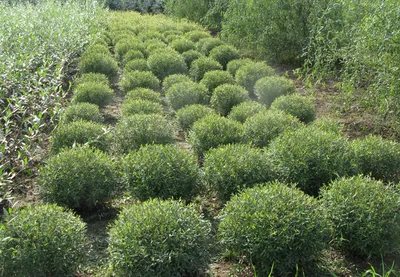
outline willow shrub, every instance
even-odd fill
[[[176,112],[176,117],[181,128],[185,131],[186,131],[190,130],[194,123],[198,120],[208,115],[215,114],[215,111],[209,107],[199,104],[194,104],[185,107],[181,109]]]

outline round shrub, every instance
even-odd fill
[[[164,42],[165,42],[165,38],[163,34],[160,32],[155,30],[149,29],[148,30],[140,32],[140,36],[139,34],[138,38],[145,42],[149,40],[153,40],[155,39],[160,40]]]
[[[170,46],[180,53],[182,53],[191,50],[195,50],[196,48],[196,46],[194,42],[190,40],[182,38],[174,40],[170,44]]]
[[[181,74],[172,74],[174,75],[170,75],[164,79],[162,83],[162,87],[164,92],[168,91],[172,86],[178,83],[185,82],[190,82],[191,80],[189,76]]]
[[[126,64],[124,67],[124,73],[126,74],[127,72],[134,71],[150,71],[149,66],[148,68],[147,60],[143,58],[144,59],[135,59],[128,62]]]
[[[281,110],[296,117],[301,121],[305,123],[311,123],[315,118],[316,113],[316,109],[312,99],[298,94],[292,94],[290,95],[282,95],[277,98],[272,102],[271,107],[273,109]]]
[[[127,50],[129,51],[124,55],[122,60],[122,64],[125,65],[129,62],[136,59],[144,59],[145,57],[143,53],[141,51],[132,49],[131,50]]]
[[[248,64],[253,63],[255,62],[250,59],[247,58],[243,59],[236,59],[229,61],[226,67],[227,71],[233,76],[235,76],[238,69],[242,66]]]
[[[113,90],[108,86],[102,83],[87,82],[89,83],[82,83],[76,87],[73,93],[73,101],[78,102],[86,102],[98,105],[99,107],[103,107],[111,102],[112,98],[113,98],[114,94]]]
[[[207,88],[204,85],[191,81],[187,82],[180,82],[171,86],[166,93],[166,98],[174,110],[178,110],[186,106],[194,104],[209,104],[209,97]]]
[[[233,107],[232,107],[231,111],[228,116],[228,118],[244,123],[247,119],[254,115],[258,114],[258,113],[267,111],[267,110],[266,106],[262,105],[263,104],[253,101],[245,101]]]
[[[369,256],[379,256],[397,252],[400,247],[400,192],[399,187],[394,187],[386,186],[379,181],[374,180],[369,177],[357,176],[349,178],[344,178],[333,181],[329,186],[323,188],[321,192],[322,197],[321,201],[326,213],[327,218],[333,223],[334,236],[336,246],[345,250],[353,254]]]
[[[170,43],[175,40],[180,39],[181,39],[182,35],[174,34],[168,34],[170,35],[166,35],[165,38],[167,43]]]
[[[143,55],[145,52],[145,46],[143,42],[138,39],[134,38],[126,38],[128,39],[123,39],[117,42],[115,45],[114,51],[118,59],[122,61],[125,56],[129,51],[133,50],[140,51]]]
[[[211,37],[211,34],[208,32],[200,30],[195,30],[187,32],[184,36],[188,39],[194,42],[198,42],[200,39],[209,38]]]
[[[193,104],[195,105],[190,105],[183,108],[182,108],[176,112],[176,117],[182,129],[185,131],[189,130],[196,121],[208,115],[215,114],[214,110],[206,106],[198,104]]]
[[[187,65],[189,69],[192,63],[192,62],[199,58],[203,56],[201,53],[195,50],[190,50],[182,53],[182,57],[184,58],[186,65],[187,63]]]
[[[136,71],[138,70],[130,72],[126,72],[123,77],[119,84],[121,88],[124,92],[127,92],[134,89],[142,87],[143,88],[148,88],[154,90],[158,90],[160,86],[160,82],[158,78],[151,72],[145,71]]]
[[[321,186],[341,176],[352,175],[357,172],[355,161],[354,152],[346,139],[337,134],[330,132],[326,132],[310,127],[304,127],[291,132],[287,132],[270,143],[268,150],[269,158],[275,172],[277,178],[290,183],[297,183],[299,188],[305,192],[312,195],[317,195]]]
[[[249,100],[249,96],[247,91],[241,86],[228,84],[224,84],[217,87],[214,91],[211,97],[210,103],[213,109],[214,109],[222,115],[225,116],[231,111],[232,107],[241,103]]]
[[[175,74],[187,74],[188,70],[187,66],[182,56],[173,52],[169,52],[165,51],[166,52],[157,53],[150,55],[147,61],[149,69],[161,80],[170,75]]]
[[[83,54],[83,56],[84,56],[90,53],[97,53],[106,54],[110,54],[109,48],[107,46],[100,44],[94,44],[88,47],[87,48]]]
[[[170,199],[168,198],[181,199],[189,201],[196,193],[198,177],[198,171],[197,160],[194,155],[174,145],[150,145],[141,147],[137,152],[132,152],[124,158],[123,167],[123,173],[124,179],[133,195],[142,201],[152,198]]]
[[[298,128],[302,127],[302,125],[298,119],[292,116],[281,111],[275,110],[267,110],[267,111],[260,113],[250,117],[244,122],[243,127],[244,125],[243,141],[251,144],[256,147],[264,147],[268,146],[270,142],[284,132],[290,130],[294,130]]]
[[[161,41],[157,40],[159,41],[151,41],[146,48],[147,57],[155,53],[164,52],[162,51],[173,53],[177,55],[178,53],[178,52],[171,48],[165,43]]]
[[[352,146],[355,152],[356,160],[360,173],[367,175],[371,175],[373,178],[381,180],[385,182],[392,182],[396,183],[400,181],[400,143],[384,139],[382,137],[370,135],[370,136],[352,141]]]
[[[247,64],[247,63],[243,65],[236,71],[235,78],[236,83],[244,87],[248,90],[250,94],[253,94],[254,85],[256,84],[257,80],[267,76],[271,76],[275,74],[274,69],[266,64],[265,62],[252,62]]]
[[[76,147],[64,151],[48,159],[45,165],[40,170],[38,183],[41,197],[47,202],[55,203],[70,208],[80,210],[92,210],[98,206],[110,201],[119,189],[119,183],[116,165],[112,158],[98,150],[94,150],[88,147]]]
[[[269,107],[274,100],[281,95],[290,94],[295,92],[295,87],[292,81],[284,77],[278,76],[269,76],[261,78],[257,81],[254,87],[254,92],[257,97],[259,101],[263,103]]]
[[[137,88],[135,89],[130,91],[126,93],[125,99],[134,100],[139,100],[139,99],[143,100],[147,100],[158,103],[161,103],[160,93],[156,92],[156,91],[146,88]]]
[[[197,45],[197,50],[203,54],[208,56],[209,55],[211,50],[214,48],[224,44],[219,38],[215,38],[209,37],[208,38],[204,38],[198,41],[196,47]]]
[[[203,78],[205,73],[209,71],[216,70],[222,70],[222,65],[218,62],[215,60],[208,57],[201,57],[192,62],[189,72],[189,74],[193,80],[198,81],[199,81]]]
[[[0,274],[2,276],[74,276],[77,270],[87,259],[86,253],[87,251],[86,247],[87,243],[85,223],[71,212],[55,205],[39,205],[35,206],[29,206],[21,210],[14,211],[11,215],[7,216],[1,226],[0,237]]]
[[[335,120],[331,118],[322,117],[315,120],[309,125],[312,126],[312,127],[326,132],[332,132],[337,134],[341,134],[342,133],[341,129],[342,127],[339,121]]]
[[[239,143],[241,140],[242,132],[243,128],[241,124],[237,122],[218,115],[209,115],[200,119],[194,123],[191,131],[189,140],[191,143],[195,152],[200,156],[204,154],[208,150],[211,148],[216,148],[223,145],[228,144]]]
[[[196,209],[192,206],[187,206],[183,203],[171,200],[165,201],[154,199],[124,209],[119,215],[117,220],[111,225],[108,250],[110,270],[118,276],[136,276],[149,277],[158,276],[162,277],[177,276],[196,276],[209,266],[212,245],[210,240],[211,230],[211,224],[207,221],[198,216]]]
[[[107,76],[111,80],[112,80],[118,77],[118,65],[116,61],[108,54],[104,54],[95,52],[91,52],[85,54],[80,60],[78,65],[80,73],[101,73]]]
[[[138,150],[142,145],[151,144],[168,144],[174,142],[174,130],[172,126],[162,115],[156,114],[136,114],[131,116],[122,118],[117,124],[112,135],[112,151],[119,153],[128,153],[129,151]]]
[[[53,152],[57,153],[63,148],[71,147],[77,144],[87,144],[91,146],[95,147],[103,151],[107,149],[108,139],[106,133],[105,126],[102,124],[83,120],[79,120],[64,124],[60,124],[57,129],[53,132],[51,142],[51,148]]]
[[[263,182],[270,181],[271,177],[266,157],[264,153],[261,149],[253,148],[249,145],[231,144],[214,149],[210,149],[205,155],[203,173],[203,180],[207,186],[207,187],[216,192],[219,199],[223,201],[228,201],[232,194],[236,194],[240,190],[247,187],[251,187],[255,184]]]
[[[239,52],[236,48],[231,45],[221,45],[216,47],[211,50],[209,56],[214,59],[218,61],[221,65],[222,64],[224,69],[226,69],[228,62],[232,60],[237,59],[240,57]]]
[[[200,82],[206,86],[210,92],[213,92],[215,88],[223,84],[232,84],[234,83],[234,79],[231,74],[225,71],[217,70],[212,70],[214,71],[209,71],[204,74],[204,76]]]
[[[127,116],[135,114],[162,114],[163,112],[163,106],[159,103],[158,103],[148,100],[137,99],[137,100],[132,99],[129,99],[125,100],[122,106],[122,114],[123,116]]]
[[[70,105],[65,109],[61,119],[62,124],[70,123],[71,122],[81,120],[97,122],[101,123],[104,119],[99,110],[99,108],[97,105],[83,102],[84,103],[78,103]]]
[[[78,78],[75,80],[74,85],[77,86],[81,84],[90,82],[91,83],[100,83],[105,85],[108,86],[110,85],[109,81],[106,75],[99,73],[95,73],[91,72],[93,73],[87,73],[83,74]]]
[[[297,266],[301,267],[316,258],[322,250],[328,248],[328,244],[330,232],[329,224],[322,213],[317,200],[297,189],[278,182],[272,182],[253,188],[247,189],[240,194],[233,196],[222,211],[220,216],[221,220],[218,230],[218,238],[225,251],[238,258],[243,258],[252,263],[261,276],[267,276],[272,269],[274,274],[281,276],[294,276]]]

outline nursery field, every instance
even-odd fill
[[[3,210],[0,225],[0,276],[212,276],[400,276],[400,142],[351,127],[353,114],[339,115],[333,112],[341,104],[331,96],[338,92],[330,87],[307,86],[307,81],[295,77],[293,72],[274,66],[193,22],[164,15],[147,15],[134,12],[107,12],[94,2],[78,1],[62,3],[44,1],[37,4],[11,5],[1,4],[0,70],[0,96],[2,105],[1,200]]]

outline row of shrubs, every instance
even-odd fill
[[[395,253],[400,246],[400,194],[398,186],[388,186],[368,177],[357,176],[335,180],[323,189],[319,200],[305,194],[299,189],[276,181],[257,185],[233,197],[220,212],[217,236],[219,244],[215,244],[211,230],[211,223],[199,215],[196,207],[179,201],[154,199],[124,208],[109,228],[108,271],[109,275],[128,276],[185,276],[198,274],[207,269],[211,261],[212,253],[216,252],[252,263],[260,274],[271,272],[284,276],[293,275],[297,267],[302,268],[315,260],[317,256],[333,242],[334,247],[345,250],[349,253],[365,256],[374,256]],[[85,223],[72,212],[55,205],[38,205],[10,213],[0,227],[0,271],[3,276],[72,276],[87,259],[88,240]]]

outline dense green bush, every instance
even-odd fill
[[[147,59],[149,69],[161,80],[170,75],[175,74],[187,74],[188,70],[186,63],[182,56],[173,52],[165,51],[160,53],[156,53],[149,56],[148,61]]]
[[[54,203],[74,209],[81,210],[91,210],[109,201],[119,191],[119,178],[116,164],[111,157],[98,150],[94,150],[88,147],[76,147],[64,151],[55,156],[49,158],[39,172],[38,184],[41,197],[47,202]]]
[[[232,197],[220,214],[221,220],[218,231],[218,238],[226,253],[239,259],[244,259],[254,265],[257,272],[261,276],[267,276],[271,271],[278,276],[295,276],[296,267],[302,267],[315,259],[328,246],[330,231],[329,224],[325,218],[316,199],[295,188],[279,182],[272,182],[253,188],[247,189],[240,194]]]
[[[160,82],[159,80],[152,72],[144,71],[136,71],[138,70],[130,72],[125,73],[119,84],[120,88],[125,92],[138,88],[147,88],[158,91],[160,86]]]
[[[54,131],[52,135],[51,142],[51,148],[53,152],[57,153],[63,148],[68,148],[73,146],[77,144],[87,144],[93,147],[95,147],[103,151],[107,149],[108,143],[108,139],[106,127],[102,124],[89,121],[79,120],[68,123],[61,124]]]
[[[208,1],[197,1],[189,0],[191,1],[183,0],[166,0],[165,13],[172,15],[179,18],[186,18],[192,21],[200,22],[207,12],[209,8]]]
[[[149,67],[148,66],[147,60],[143,58],[139,59],[135,59],[130,61],[126,63],[123,70],[126,75],[127,72],[134,71],[151,71]]]
[[[149,100],[135,99],[129,99],[125,100],[122,106],[122,114],[123,116],[127,116],[135,114],[162,114],[163,112],[163,106],[159,103],[154,102]]]
[[[234,47],[231,45],[221,45],[216,47],[211,50],[209,56],[217,61],[222,64],[224,69],[226,69],[227,65],[231,60],[238,59],[240,55],[239,56],[239,51]]]
[[[201,30],[195,30],[187,32],[184,36],[188,39],[194,42],[197,42],[202,39],[206,38],[210,38],[211,36],[212,35],[208,32]]]
[[[142,40],[143,42],[150,41],[159,40],[165,42],[165,38],[163,34],[157,30],[150,28],[146,29],[143,29],[138,36],[138,38]]]
[[[127,53],[130,51],[135,50],[140,52],[145,55],[145,46],[143,42],[137,38],[133,37],[128,37],[130,38],[122,39],[115,44],[114,51],[119,60],[122,61]]]
[[[197,120],[204,117],[208,115],[215,114],[215,111],[208,107],[200,104],[193,104],[195,105],[190,105],[183,108],[182,108],[176,112],[176,117],[178,121],[181,128],[185,131],[189,130]]]
[[[342,126],[340,122],[334,119],[326,117],[322,117],[313,121],[310,125],[311,126],[317,129],[327,132],[332,132],[337,134],[341,134],[342,132],[341,127],[342,129]]]
[[[166,93],[166,98],[169,103],[174,110],[178,110],[186,106],[194,104],[209,104],[209,97],[207,88],[202,84],[191,81],[188,82],[180,82],[171,86]]]
[[[321,193],[322,197],[322,204],[326,211],[326,215],[329,220],[333,222],[334,231],[335,245],[354,254],[369,256],[370,255],[378,256],[398,252],[400,245],[400,192],[399,187],[394,187],[386,186],[379,181],[374,180],[369,177],[357,176],[356,177],[337,179],[328,186],[322,189]]]
[[[228,201],[233,193],[235,194],[242,189],[253,186],[255,184],[272,180],[266,156],[262,150],[253,148],[249,145],[235,144],[230,144],[215,149],[211,149],[205,154],[203,173],[203,180],[208,188],[216,192],[219,199],[223,201]]]
[[[98,106],[94,104],[84,102],[82,103],[78,103],[70,105],[65,109],[61,120],[62,124],[64,124],[75,121],[81,120],[97,122],[101,123],[104,119],[99,110]]]
[[[197,191],[198,173],[198,168],[197,161],[194,155],[174,145],[150,145],[141,147],[137,152],[132,152],[124,158],[123,167],[123,172],[124,180],[127,184],[129,189],[135,197],[142,201],[152,198],[170,199],[168,198],[181,199],[190,201]]]
[[[111,148],[113,152],[120,153],[127,153],[130,151],[139,149],[142,145],[151,144],[168,144],[174,142],[174,131],[173,127],[162,115],[154,114],[137,114],[128,117],[122,118],[117,124],[112,134],[112,144]]]
[[[21,210],[16,210],[6,217],[4,222],[0,224],[0,276],[73,276],[76,272],[79,266],[83,264],[86,260],[87,243],[85,223],[78,217],[69,211],[65,211],[61,208],[55,205],[38,205],[34,206],[29,206]]]
[[[370,136],[352,141],[352,145],[355,152],[357,164],[359,168],[360,173],[367,175],[371,175],[373,178],[381,180],[385,182],[394,182],[396,183],[400,181],[400,143],[393,141],[383,139],[382,137],[370,135]]]
[[[133,10],[137,11],[141,13],[149,13],[156,14],[161,13],[164,11],[165,1],[163,0],[110,0],[106,0],[105,3],[106,6],[113,10]]]
[[[110,54],[109,48],[107,46],[99,44],[94,44],[89,46],[88,46],[83,54],[83,58],[86,55],[90,55],[90,53],[100,53],[106,55]]]
[[[200,156],[204,154],[208,150],[211,148],[216,148],[223,145],[228,144],[239,143],[241,140],[242,132],[243,128],[241,124],[233,120],[228,119],[218,115],[209,115],[202,118],[195,122],[193,126],[191,131],[189,140],[191,143],[195,152]]]
[[[200,83],[204,84],[208,89],[211,92],[213,92],[215,88],[223,84],[232,84],[234,83],[234,79],[231,74],[226,71],[218,70],[213,70],[205,73]]]
[[[216,47],[220,46],[224,44],[224,42],[218,38],[210,37],[212,38],[204,38],[198,41],[196,46],[198,51],[207,56],[211,53],[209,52]]]
[[[248,90],[250,94],[254,94],[253,93],[254,86],[258,80],[262,78],[267,76],[271,76],[275,74],[274,69],[266,64],[265,62],[250,62],[243,65],[236,71],[235,78],[236,83],[244,87]]]
[[[167,52],[175,54],[179,54],[177,51],[170,47],[164,42],[160,40],[154,39],[152,40],[148,40],[147,43],[146,52],[147,56],[149,56],[153,54],[158,54],[161,52]]]
[[[316,112],[316,108],[314,103],[312,99],[308,97],[303,96],[299,94],[292,94],[290,95],[283,95],[278,97],[273,101],[271,105],[271,109],[281,110],[296,117],[304,123],[308,123],[312,122],[315,118]]]
[[[191,50],[195,50],[196,48],[196,44],[192,41],[184,38],[180,38],[175,40],[170,43],[170,46],[180,53],[182,53]]]
[[[290,115],[278,110],[267,110],[267,111],[258,113],[253,116],[249,117],[243,124],[244,128],[243,139],[244,142],[249,143],[256,147],[264,147],[268,146],[271,141],[278,136],[286,131],[295,130],[299,128],[303,127],[300,121],[296,118]]]
[[[186,206],[182,202],[153,199],[124,209],[119,215],[118,219],[111,225],[108,252],[109,256],[110,272],[122,276],[162,277],[179,276],[196,276],[209,266],[211,254],[211,224],[207,221],[198,216],[196,209],[192,206]]]
[[[93,73],[85,73],[75,80],[74,85],[77,86],[83,83],[89,83],[87,82],[94,83],[100,83],[105,85],[109,87],[110,83],[106,75],[105,75],[101,73],[95,73],[91,72]]]
[[[134,100],[139,100],[139,99],[152,101],[157,103],[161,103],[160,93],[157,92],[153,90],[146,88],[137,88],[135,89],[130,91],[126,93],[125,99]]]
[[[229,113],[228,118],[244,123],[247,119],[248,118],[261,112],[263,112],[267,111],[267,110],[266,106],[265,106],[260,103],[253,101],[245,101],[233,107],[232,108],[231,112]]]
[[[311,127],[305,127],[292,132],[287,132],[270,143],[268,153],[270,161],[274,168],[277,178],[290,183],[297,183],[299,188],[305,192],[312,195],[317,195],[321,186],[339,177],[355,174],[357,171],[354,152],[347,140],[339,135],[332,132],[327,132]]]
[[[115,80],[118,76],[118,65],[117,63],[110,54],[105,54],[94,52],[88,52],[79,60],[79,70],[81,74],[93,72],[91,73],[101,73],[107,76],[111,80]]]
[[[181,74],[172,74],[174,75],[170,75],[163,80],[162,85],[163,92],[167,92],[172,86],[178,83],[185,82],[190,82],[191,80],[189,76]]]
[[[211,97],[210,103],[213,109],[214,109],[219,113],[224,116],[228,115],[232,108],[236,105],[249,100],[249,95],[247,91],[243,87],[236,85],[228,84],[224,84],[215,88],[215,89]]]
[[[269,107],[274,100],[278,97],[282,95],[290,94],[295,92],[295,86],[292,81],[284,77],[278,76],[268,76],[260,79],[256,81],[254,88],[254,92],[257,97],[259,101],[263,103]]]
[[[132,49],[130,51],[129,49],[123,57],[121,63],[123,64],[121,65],[125,65],[129,62],[136,59],[144,59],[145,57],[143,53],[141,51]]]
[[[192,62],[189,72],[189,74],[193,80],[198,81],[200,81],[203,77],[206,72],[216,70],[222,70],[222,66],[220,63],[213,59],[208,57],[201,57]]]
[[[86,102],[98,105],[100,108],[110,103],[114,95],[113,91],[110,87],[103,83],[87,82],[89,83],[83,83],[79,85],[74,89],[73,96],[73,101],[78,102]]]
[[[235,76],[237,71],[241,66],[255,62],[250,59],[246,58],[243,59],[236,59],[229,61],[226,67],[226,70],[233,76]]]
[[[191,66],[192,62],[199,58],[203,56],[204,55],[195,50],[190,50],[182,53],[182,57],[183,57],[189,69]]]

